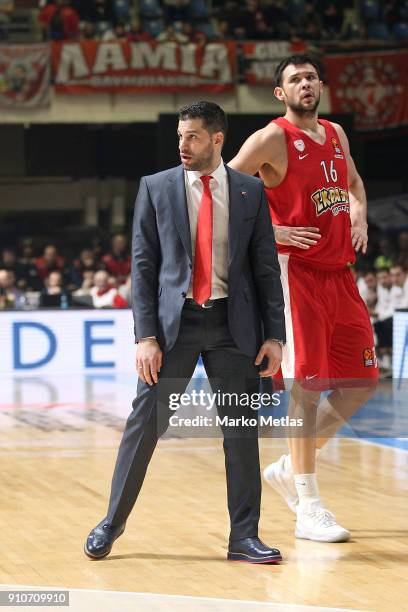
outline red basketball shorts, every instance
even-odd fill
[[[285,301],[285,317],[287,342],[283,350],[282,371],[283,378],[301,380],[315,389],[361,384],[374,383],[379,376],[372,329],[367,309],[359,294],[355,281],[350,270],[346,268],[330,271],[314,267],[286,254],[278,254],[281,268],[281,278]]]

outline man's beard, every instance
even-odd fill
[[[300,103],[299,104],[291,103],[287,101],[287,105],[293,112],[299,116],[304,117],[310,117],[314,116],[319,104],[320,100],[320,95],[316,98],[312,107],[306,108]]]
[[[195,158],[194,162],[188,166],[188,170],[200,172],[206,170],[212,166],[212,162],[214,154],[214,148],[212,144],[213,143],[209,143],[208,147],[201,153],[199,157]]]

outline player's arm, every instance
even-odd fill
[[[357,170],[353,159],[350,153],[349,143],[346,135],[342,127],[335,123],[334,125],[339,136],[346,158],[348,171],[348,178],[350,205],[350,213],[352,228],[352,243],[355,250],[366,253],[367,248],[368,236],[367,232],[368,228],[367,217],[367,200],[363,182]]]
[[[285,146],[285,137],[282,129],[276,125],[270,125],[257,131],[248,138],[242,146],[238,153],[228,164],[232,168],[245,173],[253,175],[259,172],[265,182],[263,174],[269,173],[279,177],[280,166],[280,162],[282,158],[282,151]],[[308,249],[316,244],[320,237],[319,228],[309,227],[293,227],[273,225],[276,242],[280,244],[295,246],[301,249]]]
[[[263,166],[268,165],[273,168],[273,161],[278,140],[277,135],[277,131],[268,125],[267,127],[259,130],[252,134],[244,143],[237,154],[228,164],[232,168],[248,174],[253,175],[260,171]]]

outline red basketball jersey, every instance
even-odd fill
[[[336,130],[329,121],[319,119],[319,123],[326,129],[326,139],[324,144],[318,144],[304,132],[282,117],[274,120],[285,132],[287,147],[288,165],[286,174],[281,184],[274,188],[265,188],[273,224],[287,226],[319,227],[321,236],[317,244],[305,250],[292,246],[278,245],[278,251],[306,261],[317,267],[328,269],[340,268],[356,261],[351,239],[351,229],[347,169],[347,163]]]

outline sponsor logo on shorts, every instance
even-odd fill
[[[365,348],[363,351],[363,362],[365,367],[377,366],[377,360],[375,352],[375,348],[374,347],[372,348]]]
[[[322,188],[314,192],[311,196],[316,208],[316,215],[319,216],[328,211],[332,212],[333,216],[337,216],[341,212],[349,213],[350,212],[348,191],[337,187],[331,187],[327,188]]]

